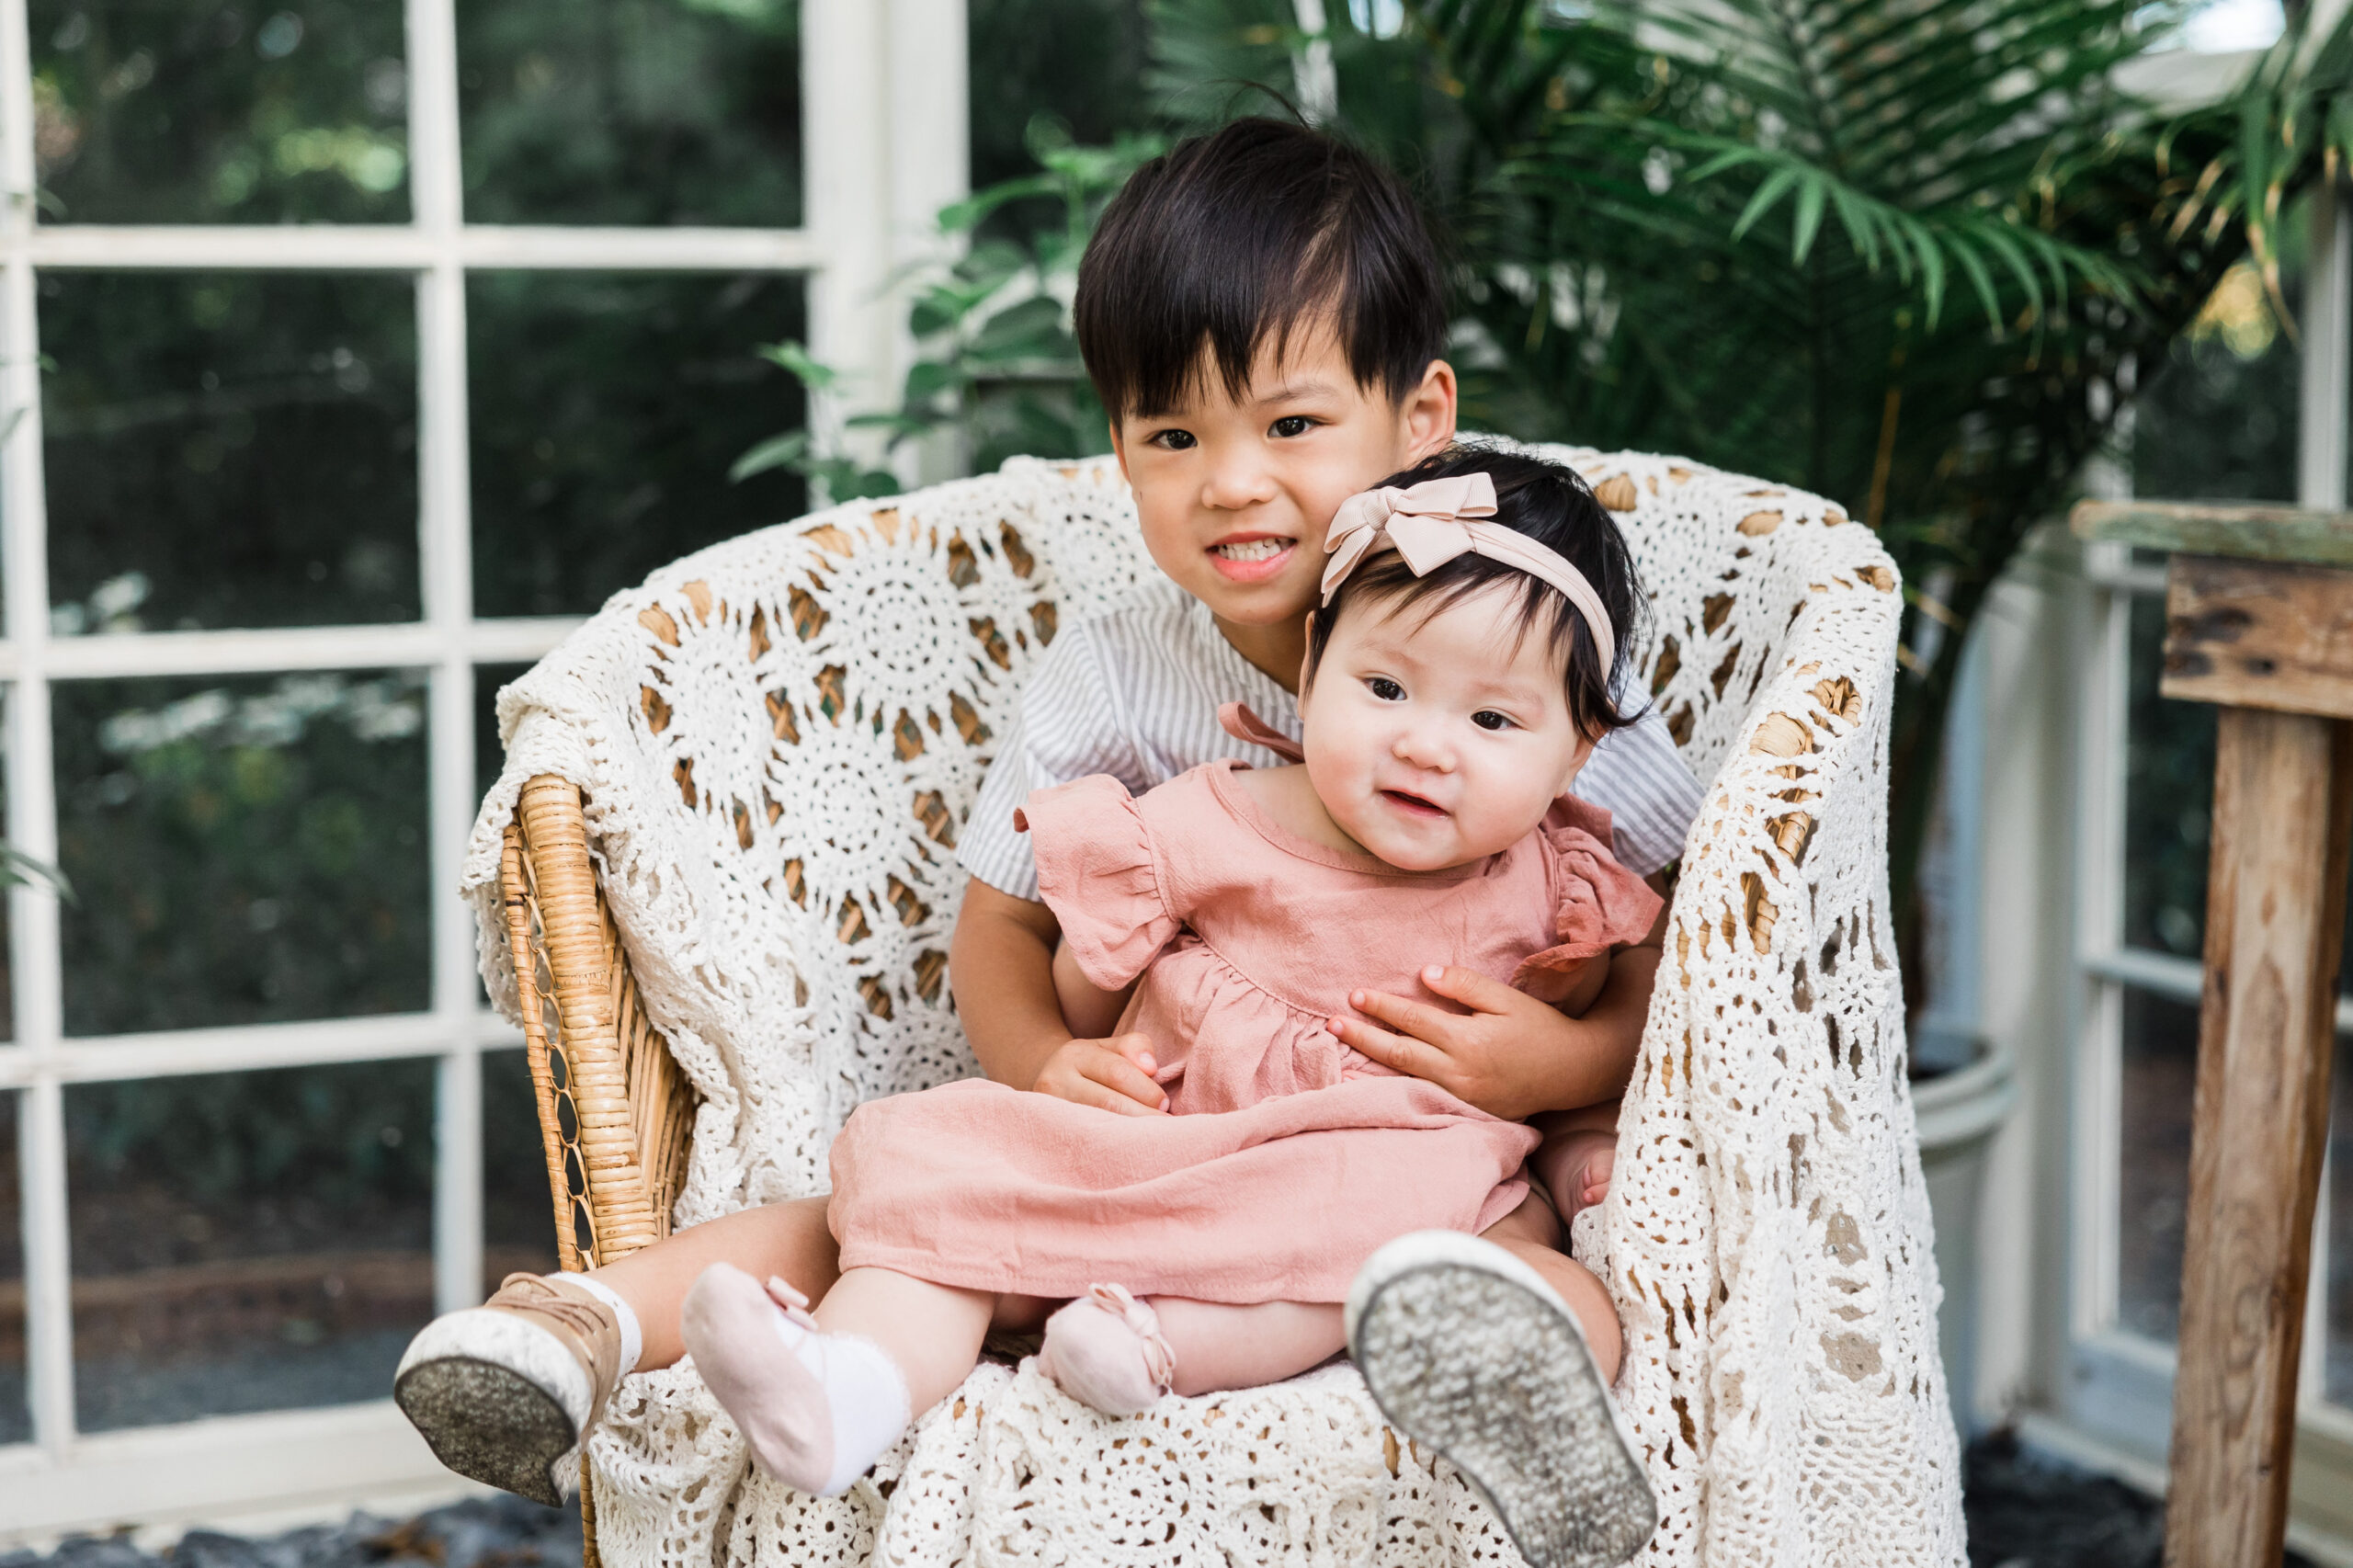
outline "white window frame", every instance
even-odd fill
[[[2126,945],[2123,901],[2131,617],[2135,604],[2164,604],[2165,568],[2134,562],[2130,546],[2102,541],[2085,546],[2077,628],[2073,980],[2075,1005],[2065,1165],[2044,1173],[2067,1190],[2063,1277],[2043,1282],[2064,1295],[2059,1365],[2046,1387],[2055,1421],[2029,1421],[2029,1434],[2159,1489],[2171,1430],[2174,1346],[2126,1329],[2120,1320],[2119,1234],[2121,1187],[2123,1006],[2128,987],[2197,1007],[2203,980],[2199,960]],[[2301,506],[2343,510],[2348,450],[2348,366],[2353,366],[2353,229],[2337,191],[2317,193],[2311,241],[2314,258],[2301,320],[2303,357],[2300,391],[2298,499]],[[2329,1190],[2324,1173],[2301,1361],[2291,1541],[2325,1562],[2353,1563],[2353,1409],[2325,1401]],[[2353,999],[2338,1002],[2337,1028],[2353,1031]]]
[[[68,1040],[63,1033],[58,906],[47,890],[19,887],[9,892],[14,1041],[0,1047],[0,1091],[16,1090],[24,1225],[31,1442],[0,1449],[0,1546],[119,1523],[255,1521],[466,1491],[435,1461],[388,1400],[80,1436],[74,1427],[63,1095],[69,1084],[398,1058],[438,1062],[434,1269],[440,1311],[477,1301],[482,1270],[480,1052],[519,1043],[519,1035],[478,1004],[472,913],[455,893],[475,802],[475,665],[540,657],[578,618],[476,619],[472,607],[465,275],[478,268],[791,273],[806,278],[812,352],[845,370],[851,398],[887,397],[910,351],[885,279],[936,244],[933,215],[965,192],[969,166],[964,0],[801,0],[804,226],[794,230],[469,225],[462,219],[454,0],[406,0],[411,222],[397,225],[42,226],[36,222],[27,0],[0,0],[0,410],[24,410],[0,447],[0,681],[6,690],[6,836],[27,853],[53,861],[57,844],[49,682],[94,676],[201,676],[393,666],[427,672],[431,1007],[405,1015]],[[103,268],[407,271],[417,288],[420,619],[402,625],[53,637],[50,634],[36,304],[40,271]],[[812,426],[837,435],[840,408],[814,399]]]

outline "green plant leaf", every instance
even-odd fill
[[[738,457],[729,469],[730,482],[740,483],[757,474],[779,468],[801,468],[809,452],[809,437],[806,432],[795,431],[769,438],[758,443]]]

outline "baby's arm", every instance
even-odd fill
[[[1165,1095],[1149,1076],[1155,1064],[1142,1036],[1105,1039],[1064,1019],[1054,961],[1061,930],[1050,908],[1041,902],[1017,898],[975,879],[969,883],[950,946],[950,985],[966,1034],[983,1070],[995,1082],[1131,1114],[1151,1114],[1165,1106]],[[1100,1032],[1116,1026],[1118,1008]]]

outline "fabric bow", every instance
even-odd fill
[[[1473,551],[1538,577],[1562,593],[1582,617],[1596,642],[1605,674],[1614,668],[1614,629],[1600,597],[1582,573],[1564,557],[1514,529],[1483,521],[1498,511],[1493,476],[1482,472],[1422,482],[1403,489],[1391,486],[1358,493],[1342,503],[1326,535],[1327,562],[1322,579],[1322,602],[1328,606],[1339,587],[1369,555],[1392,546],[1415,575],[1425,575],[1466,551]]]
[[[1342,504],[1326,536],[1327,562],[1322,581],[1323,600],[1325,604],[1385,534],[1416,575],[1424,575],[1473,546],[1465,520],[1493,517],[1498,508],[1492,476],[1476,472],[1454,477],[1425,481],[1405,488],[1388,486],[1356,494]]]

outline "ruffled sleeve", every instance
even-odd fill
[[[1560,982],[1584,963],[1619,945],[1638,942],[1648,934],[1664,903],[1643,880],[1620,863],[1609,850],[1610,824],[1608,811],[1564,795],[1539,830],[1551,862],[1552,885],[1557,896],[1554,945],[1524,960],[1514,975],[1515,987],[1546,999],[1561,989]]]
[[[1136,979],[1180,928],[1164,897],[1149,833],[1136,801],[1120,781],[1108,775],[1095,775],[1032,793],[1014,822],[1032,837],[1040,896],[1059,920],[1063,936],[1089,982],[1107,990],[1118,990]]]

